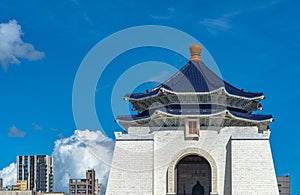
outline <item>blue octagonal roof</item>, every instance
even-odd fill
[[[157,95],[161,90],[165,89],[171,91],[175,93],[208,93],[223,88],[229,94],[235,96],[252,99],[259,98],[263,98],[263,93],[246,92],[233,86],[225,81],[216,74],[211,70],[201,61],[189,61],[188,63],[169,79],[155,88],[147,91],[143,93],[127,94],[126,97],[132,99],[141,99]]]

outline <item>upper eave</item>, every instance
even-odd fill
[[[263,93],[259,93],[247,92],[243,90],[237,88],[228,83],[221,78],[217,75],[211,70],[201,61],[189,61],[188,63],[169,79],[152,90],[148,90],[144,93],[126,94],[124,98],[126,100],[138,101],[141,100],[155,97],[162,93],[166,92],[171,93],[178,95],[182,94],[186,95],[187,94],[207,95],[218,92],[223,90],[228,96],[232,97],[245,99],[250,100],[259,100],[264,99]]]
[[[150,98],[154,98],[158,96],[167,92],[168,93],[176,95],[210,95],[219,93],[223,92],[229,97],[237,98],[241,99],[250,100],[261,100],[265,98],[265,97],[262,92],[261,94],[253,97],[247,97],[235,95],[228,92],[225,87],[221,87],[215,90],[206,92],[177,92],[167,89],[163,87],[158,87],[160,88],[156,88],[152,90],[154,91],[143,93],[145,95],[142,95],[142,93],[134,94],[126,94],[124,98],[127,101],[137,101],[144,100]]]

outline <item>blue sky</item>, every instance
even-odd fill
[[[296,1],[237,1],[174,1],[170,2],[158,1],[109,1],[59,0],[49,1],[31,0],[27,1],[4,0],[0,1],[0,23],[19,25],[23,33],[20,37],[23,43],[31,44],[35,49],[27,49],[25,54],[19,51],[15,56],[19,64],[6,63],[6,69],[3,64],[0,73],[0,89],[1,95],[0,108],[0,141],[1,147],[0,170],[15,161],[16,155],[47,154],[51,155],[55,140],[71,136],[76,128],[72,110],[72,91],[76,73],[83,59],[93,46],[106,37],[121,30],[131,27],[143,25],[160,25],[172,27],[187,33],[199,40],[213,56],[224,79],[237,87],[254,92],[264,92],[266,99],[262,101],[264,109],[262,113],[274,115],[275,121],[271,125],[271,143],[276,172],[279,176],[289,172],[292,182],[293,194],[300,193],[300,157],[298,117],[300,92],[299,88],[300,76],[299,58],[300,44],[300,3]],[[120,110],[113,111],[110,105],[115,84],[122,74],[133,65],[147,61],[158,61],[171,64],[177,69],[186,64],[186,58],[161,48],[146,47],[131,50],[120,55],[111,62],[100,77],[95,95],[95,103],[98,117],[107,135],[113,138],[113,132],[122,129],[114,121],[114,114],[125,114]],[[158,69],[156,74],[166,80],[170,74]],[[0,43],[2,55],[6,48]],[[123,103],[123,95],[118,100]]]

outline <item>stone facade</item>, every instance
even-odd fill
[[[110,171],[110,176],[107,189],[106,194],[136,194],[138,191],[140,194],[149,195],[153,194],[153,168],[154,153],[153,150],[153,140],[130,140],[124,139],[124,140],[116,142],[115,146],[115,150],[114,154],[113,161]]]
[[[277,184],[273,163],[271,151],[268,139],[261,136],[253,137],[248,138],[243,136],[236,136],[232,137],[231,144],[231,150],[232,160],[231,164],[232,170],[232,194],[249,194],[249,192],[268,195],[278,194]]]
[[[201,156],[209,162],[211,169],[211,194],[253,194],[260,195],[270,194],[274,195],[278,194],[278,190],[269,142],[269,134],[258,133],[257,127],[226,127],[219,129],[211,129],[201,130],[199,139],[192,140],[185,138],[184,131],[184,127],[175,129],[163,128],[154,131],[150,128],[148,128],[149,133],[144,135],[116,133],[116,143],[107,189],[106,194],[110,195],[125,194],[152,194],[156,195],[167,194],[176,194],[176,167],[179,161],[187,156],[194,155]],[[193,175],[191,175],[191,182],[196,183],[193,179]],[[190,192],[190,189],[186,189],[186,193]],[[146,126],[143,132],[147,132]],[[133,132],[138,129],[132,129]]]

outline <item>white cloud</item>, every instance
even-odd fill
[[[21,27],[17,22],[16,20],[11,20],[7,23],[0,23],[0,62],[4,70],[6,70],[8,65],[11,64],[20,64],[20,62],[17,58],[22,58],[30,60],[36,60],[40,59],[44,57],[44,53],[36,50],[35,49],[33,45],[29,43],[24,43],[22,39],[21,40],[21,35],[23,35],[21,28]]]
[[[26,134],[26,132],[22,131],[19,129],[14,125],[9,128],[8,136],[11,137],[24,137]]]
[[[207,18],[200,22],[201,23],[205,25],[210,28],[216,28],[224,30],[226,30],[230,28],[231,28],[231,24],[229,23],[227,18],[223,17],[214,19],[210,18]]]
[[[161,71],[157,76],[152,77],[151,76],[148,80],[159,82],[163,82],[171,76],[171,74],[167,71]]]
[[[3,180],[3,187],[10,186],[10,185],[14,185],[16,183],[17,173],[17,164],[15,163],[11,163],[10,165],[6,167],[1,170],[0,171],[0,178],[4,179]]]
[[[54,166],[55,178],[55,191],[62,191],[67,193],[69,192],[68,187],[70,177],[71,178],[85,178],[85,174],[86,170],[90,169],[94,169],[96,172],[96,177],[101,184],[101,194],[105,194],[105,192],[114,146],[114,141],[104,135],[101,131],[79,130],[75,130],[74,134],[69,137],[56,140],[52,155],[54,158],[55,168]],[[9,185],[15,184],[17,175],[17,167],[16,163],[12,163],[7,167],[3,168],[0,172],[0,178],[3,178],[4,186]]]
[[[166,12],[165,12],[161,15],[150,15],[151,18],[159,20],[168,20],[172,18],[174,14],[175,10],[175,8],[171,7],[169,7]]]
[[[34,122],[33,121],[32,125],[35,130],[42,130],[42,126],[41,126],[38,124]]]
[[[213,34],[217,34],[220,31],[226,31],[232,28],[231,19],[235,16],[241,13],[239,12],[231,12],[233,13],[229,13],[225,14],[218,18],[206,18],[198,22],[201,24],[205,26],[206,26],[207,30]]]
[[[55,191],[61,191],[68,192],[68,184],[70,178],[85,178],[85,171],[88,169],[95,169],[96,173],[96,178],[98,178],[101,184],[102,194],[104,194],[107,182],[114,144],[112,140],[104,135],[101,131],[76,130],[72,136],[65,138],[60,139],[55,142],[54,150],[52,156],[54,157],[55,165]]]

